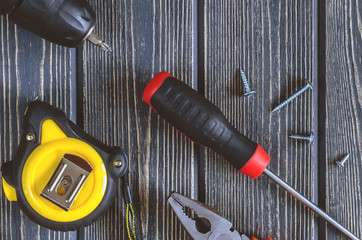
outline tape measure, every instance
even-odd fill
[[[63,111],[40,101],[36,101],[29,104],[24,116],[23,133],[20,143],[13,160],[2,164],[2,181],[5,194],[9,201],[16,201],[24,213],[38,224],[54,230],[69,231],[88,225],[104,214],[114,200],[118,178],[124,177],[128,167],[127,157],[119,147],[109,147],[93,138],[68,119]]]

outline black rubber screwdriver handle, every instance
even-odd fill
[[[217,106],[212,103],[203,96],[181,81],[175,78],[167,72],[161,72],[154,77],[147,86],[143,95],[144,101],[148,103],[155,111],[167,120],[187,137],[195,142],[209,147],[223,156],[237,169],[241,172],[253,178],[258,177],[264,170],[271,159],[260,146],[243,135],[230,124]]]

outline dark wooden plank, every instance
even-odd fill
[[[28,103],[36,98],[41,99],[63,109],[67,112],[68,116],[74,119],[75,115],[74,110],[74,98],[75,70],[73,67],[75,56],[75,51],[52,45],[42,40],[36,36],[11,24],[6,17],[0,17],[0,101],[1,105],[0,122],[0,154],[1,163],[8,161],[13,157],[22,133],[23,114]],[[20,210],[17,204],[9,202],[3,193],[1,183],[0,190],[0,206],[1,210],[0,217],[0,239],[76,239],[76,232],[55,232],[39,226],[33,222],[24,214]]]
[[[176,130],[168,125],[163,119],[158,117],[142,99],[143,90],[153,75],[163,70],[168,71],[195,87],[196,83],[193,78],[193,43],[192,39],[193,9],[191,1],[98,1],[89,1],[99,15],[95,31],[110,44],[114,51],[108,54],[88,44],[84,49],[84,126],[87,132],[110,145],[120,145],[128,155],[130,164],[130,185],[136,208],[139,239],[185,239],[186,235],[166,200],[171,191],[177,191],[192,197],[196,195],[194,187],[196,182],[195,169],[196,156],[193,145]],[[115,202],[103,218],[84,230],[80,237],[86,239],[126,239],[125,214],[123,203],[118,196]]]
[[[309,133],[314,130],[313,119],[313,95],[310,90],[276,113],[270,113],[272,108],[303,86],[306,78],[314,82],[313,52],[315,47],[313,41],[314,28],[313,15],[315,10],[313,1],[203,1],[200,18],[204,27],[202,31],[203,49],[200,68],[204,69],[198,79],[203,80],[207,98],[218,105],[235,127],[262,146],[271,157],[271,162],[268,168],[311,200],[314,196],[313,171],[313,145],[303,142],[289,140],[287,135],[297,133]],[[265,176],[255,180],[242,175],[221,157],[208,149],[205,155],[205,198],[207,204],[217,209],[234,224],[235,229],[248,235],[252,235],[263,239],[269,236],[275,239],[314,239],[314,220],[313,213]],[[244,70],[252,89],[257,91],[255,96],[247,98],[240,97],[244,91],[239,74],[239,66]]]
[[[340,1],[326,0],[323,6],[325,13],[325,21],[321,27],[325,35],[323,39],[324,43],[321,47],[324,52],[320,68],[319,80],[323,82],[320,91],[322,93],[320,105],[320,111],[322,115],[320,119],[321,133],[323,133],[323,140],[320,144],[320,157],[325,173],[320,176],[323,186],[320,190],[321,200],[324,199],[327,212],[359,238],[362,238],[362,160],[361,156],[362,146],[362,112],[361,108],[362,90],[362,59],[361,19],[362,7],[361,1]],[[323,239],[347,239],[344,235],[325,225],[321,225]],[[334,162],[340,160],[346,153],[350,153],[350,157],[343,168],[339,168]]]

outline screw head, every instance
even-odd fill
[[[28,133],[26,137],[26,140],[30,142],[34,142],[35,140],[35,135],[32,133]]]
[[[309,142],[312,143],[314,142],[314,134],[315,133],[311,132],[310,137],[308,138],[310,138]]]
[[[116,161],[115,159],[113,163],[114,167],[119,168],[123,165],[123,163],[120,159],[116,159]]]
[[[344,164],[342,162],[338,161],[336,161],[336,164],[340,167],[344,167]]]
[[[68,186],[70,182],[68,181],[70,180],[64,179],[63,179],[61,183],[63,187],[64,186]]]
[[[311,82],[310,81],[306,79],[307,84],[305,85],[309,86],[310,89],[313,90],[313,86]]]
[[[248,97],[255,94],[257,92],[255,91],[250,91],[245,93],[244,92],[243,97]]]

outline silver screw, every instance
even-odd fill
[[[63,179],[61,183],[63,187],[64,186],[68,186],[70,182],[68,181],[70,180],[64,179]]]
[[[314,139],[314,135],[313,132],[309,135],[311,136],[299,135],[290,135],[289,138],[301,140],[306,140],[310,142],[311,143],[313,143]]]
[[[347,155],[343,157],[340,161],[336,161],[336,164],[340,167],[344,167],[344,165],[345,161],[349,158],[350,154],[347,154]]]
[[[306,79],[307,83],[303,88],[299,90],[294,94],[280,104],[271,111],[274,112],[278,110],[286,105],[291,101],[293,100],[298,96],[304,92],[309,88],[313,90],[312,84],[307,80]]]
[[[113,162],[113,165],[118,168],[122,166],[123,164],[123,162],[121,160],[117,159]]]
[[[247,80],[246,76],[243,70],[241,69],[240,68],[240,73],[241,77],[245,90],[245,92],[243,96],[246,97],[246,96],[250,96],[256,93],[256,91],[252,91],[250,88],[248,83]]]
[[[35,135],[32,133],[28,133],[26,137],[26,140],[30,142],[36,141],[35,140]]]

